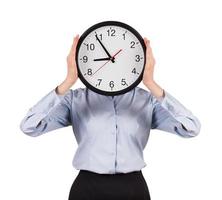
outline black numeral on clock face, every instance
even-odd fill
[[[123,86],[126,85],[128,86],[127,82],[126,84],[125,78],[122,78],[121,83]]]
[[[140,74],[136,71],[136,68],[133,68],[132,73],[136,74]]]
[[[114,81],[110,81],[109,84],[110,88],[113,89],[114,85]]]
[[[87,74],[90,75],[92,75],[92,69],[90,68],[87,69]]]
[[[95,44],[93,43],[88,44],[84,43],[84,44],[89,52],[90,49],[91,51],[95,50]]]
[[[135,48],[135,41],[131,41],[130,46],[130,48]]]
[[[83,57],[79,59],[83,61],[83,63],[86,63],[88,61],[88,57],[87,56],[83,56]]]
[[[124,31],[126,32],[122,34],[123,36],[123,40],[127,39],[126,38],[126,35],[127,31]]]
[[[116,33],[115,29],[109,28],[111,29],[107,30],[108,36],[115,36],[115,31]]]
[[[101,41],[102,39],[102,34],[99,35],[100,39]]]
[[[98,84],[96,84],[96,86],[100,86],[100,84],[102,80],[103,79],[96,79],[98,80]]]
[[[140,60],[143,59],[140,55],[139,55],[136,55],[135,57],[135,61],[138,62],[142,61]]]

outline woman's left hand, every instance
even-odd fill
[[[145,36],[144,40],[146,47],[146,61],[143,77],[143,82],[146,86],[149,82],[152,82],[154,80],[153,77],[155,62],[155,58],[154,58],[152,50],[150,46],[150,42]]]
[[[150,46],[150,42],[145,36],[144,40],[146,47],[146,62],[144,71],[143,76],[143,80],[142,80],[144,84],[151,92],[155,97],[159,98],[163,97],[164,93],[164,91],[154,80],[154,74],[155,58],[154,58],[152,50]]]

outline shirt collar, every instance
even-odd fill
[[[89,88],[87,86],[86,88],[87,92],[91,92],[103,98],[105,98],[111,100],[115,100],[119,98],[129,94],[130,93],[134,92],[134,91],[136,87],[135,87],[129,91],[123,94],[110,96],[108,95],[103,95],[96,92],[95,92]]]

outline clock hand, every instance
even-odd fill
[[[97,33],[95,36],[96,38],[99,42],[102,47],[110,59],[112,58],[111,62],[112,60],[112,63],[116,62],[113,60],[115,59],[111,57],[111,56],[105,47],[99,39],[97,35]]]
[[[110,60],[110,58],[100,58],[98,59],[94,59],[94,61],[99,61]]]
[[[116,58],[114,57],[122,51],[122,50],[121,48],[119,51],[112,56],[112,58]]]
[[[120,53],[122,50],[121,48],[117,53],[116,53],[106,62],[98,69],[90,76],[92,76],[103,67],[109,62],[113,59],[114,59],[116,55]]]
[[[109,62],[111,61],[109,60],[105,63],[98,69],[90,76],[92,76],[104,66]]]

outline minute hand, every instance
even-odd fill
[[[95,35],[96,39],[97,39],[104,50],[113,63],[115,62],[114,59],[109,53],[105,47],[99,39],[97,35]]]

